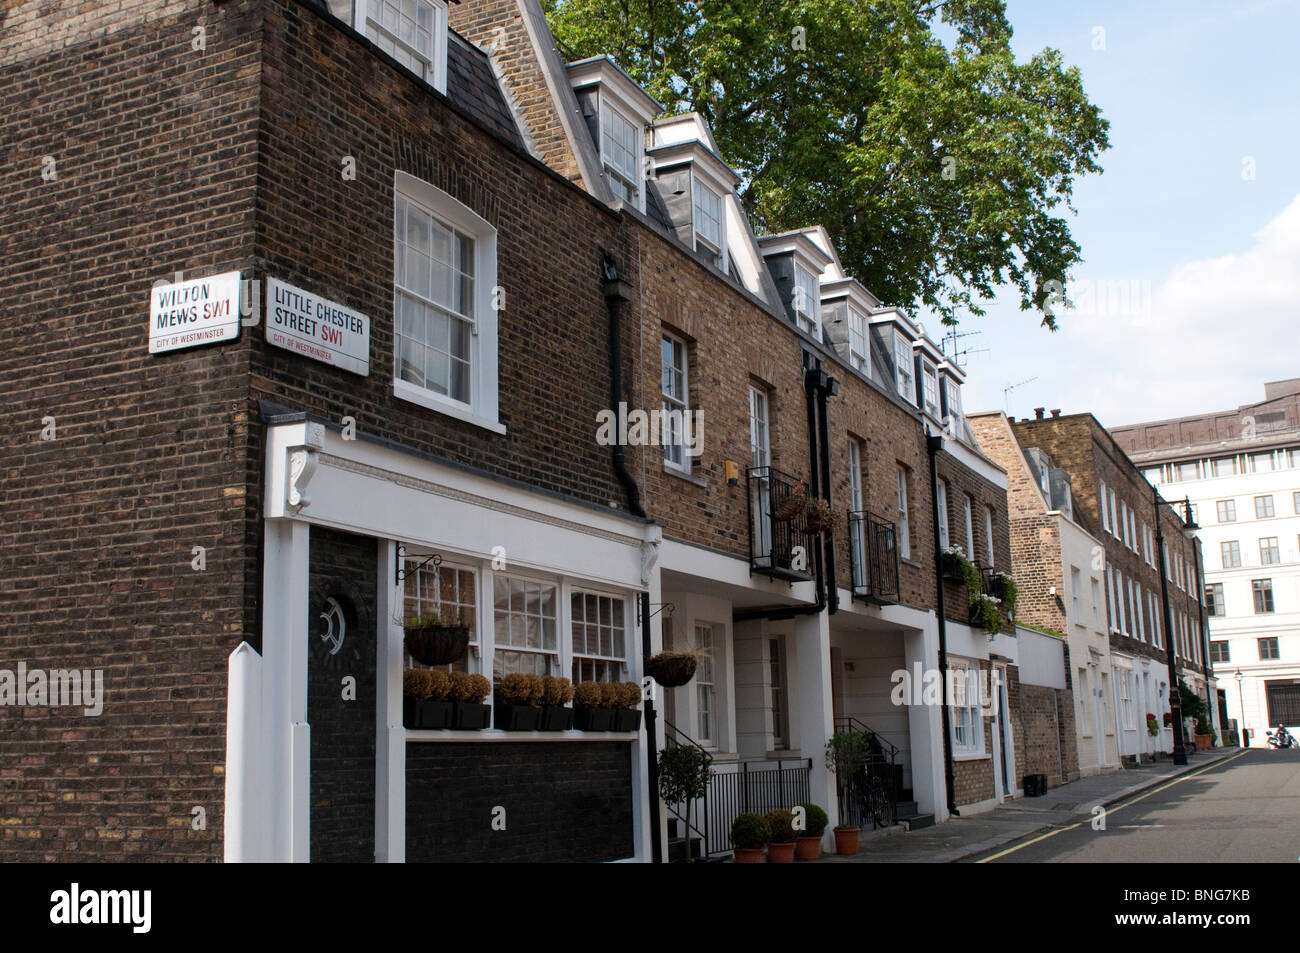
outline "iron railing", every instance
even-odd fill
[[[878,828],[892,825],[897,820],[902,768],[900,749],[864,723],[853,717],[836,719],[835,733],[854,732],[868,735],[870,751],[867,762],[862,769],[848,778],[837,776],[837,793],[841,826]]]
[[[895,524],[863,509],[848,514],[850,563],[854,596],[879,604],[891,604],[898,602],[898,559]]]
[[[686,857],[689,861],[692,856],[691,838],[694,834],[706,848],[709,843],[709,790],[707,784],[704,797],[685,804],[672,804],[664,802],[669,813],[684,829]],[[665,719],[666,747],[690,746],[698,750],[710,765],[710,777],[712,777],[712,758],[705,749],[671,723]]]
[[[713,855],[731,852],[730,833],[732,822],[742,813],[764,814],[775,809],[790,809],[811,800],[810,776],[812,763],[810,758],[792,759],[715,762],[709,784],[706,827],[711,837],[706,841],[708,854]]]
[[[747,477],[751,571],[791,581],[805,581],[813,578],[813,557],[815,537],[806,530],[806,518],[799,500],[807,494],[806,483],[770,467],[752,467],[747,469]]]

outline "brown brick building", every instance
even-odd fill
[[[667,117],[608,60],[562,64],[536,2],[404,2],[407,20],[388,22],[376,4],[272,0],[140,0],[88,11],[71,1],[11,4],[0,24],[1,98],[7,110],[4,313],[26,329],[0,359],[12,396],[4,405],[4,647],[29,670],[103,672],[101,713],[40,701],[0,711],[0,853],[18,859],[650,859],[668,816],[648,792],[647,757],[672,738],[710,751],[719,806],[747,773],[776,772],[783,807],[795,796],[839,808],[822,749],[836,727],[869,725],[897,772],[904,813],[946,815],[950,803],[980,810],[1015,795],[1047,716],[1023,668],[1013,626],[991,634],[972,624],[964,588],[945,582],[945,618],[937,617],[938,531],[988,570],[1011,571],[1005,472],[982,454],[960,411],[961,376],[916,324],[845,275],[824,230],[754,238],[735,199],[735,180],[699,117]],[[433,610],[460,618],[470,634],[454,669],[491,678],[537,673],[600,681],[640,680],[643,646],[707,650],[691,685],[658,693],[638,731],[515,732],[493,727],[406,728],[402,619]],[[941,647],[949,669],[968,675],[952,705],[924,703],[897,683],[939,672]],[[822,537],[783,503],[824,497],[843,524]],[[647,433],[601,439],[602,415],[658,414]],[[701,840],[726,850],[724,816]]]

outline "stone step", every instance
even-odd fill
[[[916,814],[909,817],[899,817],[898,821],[906,826],[908,831],[916,830],[934,826],[935,819],[933,814]]]

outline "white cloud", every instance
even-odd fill
[[[1062,335],[1069,359],[1049,371],[1056,402],[1066,413],[1090,410],[1107,426],[1227,409],[1263,398],[1263,381],[1300,376],[1300,198],[1299,194],[1280,214],[1254,235],[1251,245],[1235,254],[1181,264],[1163,281],[1128,288],[1129,313],[1114,314],[1115,304],[1123,304],[1119,282],[1128,282],[1133,275],[1101,276],[1084,274],[1068,293],[1087,313],[1059,312]]]

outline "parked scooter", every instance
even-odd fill
[[[1276,731],[1268,733],[1267,741],[1270,749],[1300,748],[1300,744],[1295,737],[1289,734],[1284,725],[1279,725]]]

